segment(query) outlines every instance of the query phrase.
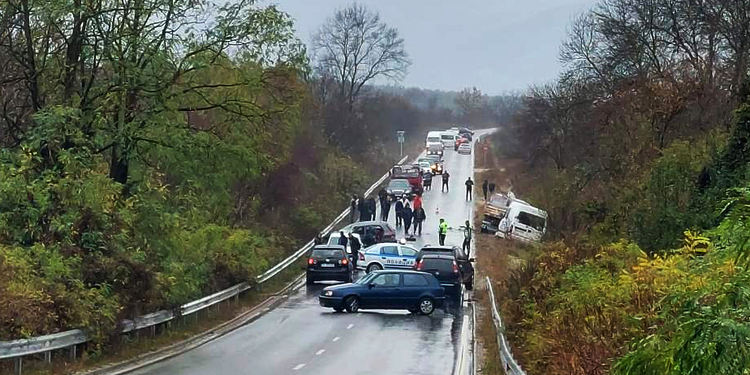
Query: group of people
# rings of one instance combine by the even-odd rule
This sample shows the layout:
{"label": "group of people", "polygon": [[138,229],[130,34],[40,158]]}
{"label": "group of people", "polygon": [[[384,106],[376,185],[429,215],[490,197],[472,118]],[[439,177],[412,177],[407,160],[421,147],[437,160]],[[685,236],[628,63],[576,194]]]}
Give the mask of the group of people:
{"label": "group of people", "polygon": [[355,193],[352,197],[350,203],[350,222],[352,223],[356,221],[367,221],[374,220],[376,215],[376,202],[374,198],[364,199],[359,199]]}
{"label": "group of people", "polygon": [[396,227],[404,226],[404,233],[408,235],[413,223],[413,230],[412,235],[421,235],[422,231],[422,224],[426,218],[426,214],[422,204],[422,198],[421,194],[417,194],[411,203],[409,201],[406,196],[399,198],[396,202],[394,208],[396,216]]}
{"label": "group of people", "polygon": [[[462,248],[466,255],[469,256],[470,252],[473,229],[470,224],[470,220],[466,220],[464,225],[458,228],[464,232],[464,238]],[[438,233],[439,235],[439,246],[445,246],[445,241],[447,233],[450,228],[447,222],[444,218],[440,218],[439,221]]]}
{"label": "group of people", "polygon": [[487,179],[485,179],[482,184],[482,189],[485,201],[486,200],[488,199],[488,194],[489,192],[489,197],[490,195],[491,197],[495,190],[496,186],[494,182],[490,182],[489,183]]}

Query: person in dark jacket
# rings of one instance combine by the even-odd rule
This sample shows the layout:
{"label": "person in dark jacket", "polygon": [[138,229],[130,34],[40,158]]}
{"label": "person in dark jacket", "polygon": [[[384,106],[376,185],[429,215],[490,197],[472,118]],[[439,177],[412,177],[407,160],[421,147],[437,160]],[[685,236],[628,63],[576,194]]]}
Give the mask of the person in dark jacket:
{"label": "person in dark jacket", "polygon": [[404,205],[402,200],[398,199],[395,204],[396,225],[397,227],[401,225],[403,220],[403,213]]}
{"label": "person in dark jacket", "polygon": [[471,179],[471,177],[468,177],[465,183],[466,189],[466,200],[472,200],[472,192],[474,183]]}
{"label": "person in dark jacket", "polygon": [[382,201],[381,210],[381,220],[385,222],[387,222],[389,217],[390,207],[391,209],[390,201],[388,196],[386,196],[384,201]]}
{"label": "person in dark jacket", "polygon": [[358,200],[359,221],[367,221],[366,217],[367,213],[367,206],[366,202],[364,198]]}
{"label": "person in dark jacket", "polygon": [[354,233],[350,233],[349,237],[349,241],[351,250],[352,259],[352,263],[355,273],[359,256],[359,250],[361,249],[362,245],[358,239],[352,234]]}
{"label": "person in dark jacket", "polygon": [[442,183],[441,192],[449,192],[449,180],[450,174],[446,171],[444,169],[442,176]]}
{"label": "person in dark jacket", "polygon": [[370,197],[367,201],[368,205],[368,209],[369,219],[367,220],[375,220],[376,218],[376,210],[377,204],[375,199]]}
{"label": "person in dark jacket", "polygon": [[314,245],[322,245],[323,243],[323,239],[321,233],[318,233],[315,238],[314,241]]}
{"label": "person in dark jacket", "polygon": [[344,246],[345,250],[348,244],[348,239],[346,235],[345,235],[343,231],[340,231],[340,236],[338,240],[338,245]]}
{"label": "person in dark jacket", "polygon": [[358,199],[357,194],[353,195],[351,200],[350,203],[350,209],[351,207],[350,214],[350,222],[353,223],[356,221],[358,214]]}
{"label": "person in dark jacket", "polygon": [[484,197],[484,200],[487,200],[488,194],[488,181],[489,180],[485,179],[482,184],[482,189]]}
{"label": "person in dark jacket", "polygon": [[490,182],[488,186],[490,196],[494,193],[495,189],[496,186],[494,182]]}
{"label": "person in dark jacket", "polygon": [[421,236],[422,228],[422,224],[423,222],[426,218],[426,214],[424,208],[420,206],[420,207],[416,208],[413,213],[414,230],[413,234],[417,235],[417,234]]}
{"label": "person in dark jacket", "polygon": [[407,202],[404,207],[402,214],[404,226],[404,231],[405,235],[408,235],[410,227],[411,227],[413,216],[413,212],[411,208],[409,203]]}
{"label": "person in dark jacket", "polygon": [[376,239],[371,228],[367,228],[365,234],[364,239],[363,237],[364,246],[367,247],[374,245],[376,243]]}
{"label": "person in dark jacket", "polygon": [[432,177],[433,177],[432,173],[428,172],[423,175],[423,186],[425,190],[431,190]]}

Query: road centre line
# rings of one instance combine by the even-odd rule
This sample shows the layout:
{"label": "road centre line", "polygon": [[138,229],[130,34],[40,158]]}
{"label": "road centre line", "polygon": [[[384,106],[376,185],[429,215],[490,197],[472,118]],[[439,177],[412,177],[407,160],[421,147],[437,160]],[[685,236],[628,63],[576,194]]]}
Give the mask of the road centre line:
{"label": "road centre line", "polygon": [[320,349],[320,350],[316,352],[316,356],[318,356],[324,353],[325,351],[325,349]]}
{"label": "road centre line", "polygon": [[299,364],[292,369],[295,371],[297,371],[301,369],[307,365],[305,364]]}
{"label": "road centre line", "polygon": [[339,340],[340,338],[341,337],[336,337],[331,341],[335,342]]}
{"label": "road centre line", "polygon": [[353,328],[354,326],[354,324],[350,324],[347,326],[347,330]]}

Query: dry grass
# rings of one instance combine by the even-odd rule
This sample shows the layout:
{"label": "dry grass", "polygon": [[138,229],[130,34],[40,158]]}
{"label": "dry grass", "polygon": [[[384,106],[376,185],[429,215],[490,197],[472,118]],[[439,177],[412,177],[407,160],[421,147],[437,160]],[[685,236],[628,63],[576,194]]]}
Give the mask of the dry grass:
{"label": "dry grass", "polygon": [[[512,243],[498,238],[493,235],[478,233],[475,240],[477,264],[477,281],[477,289],[474,296],[477,309],[477,336],[479,343],[477,356],[478,372],[482,374],[505,374],[500,359],[495,327],[491,315],[491,307],[488,293],[484,280],[485,276],[490,276],[497,298],[501,298],[504,294],[504,283],[508,277],[509,271],[521,263],[526,255],[524,251]],[[477,196],[482,196],[481,184],[484,179],[497,183],[496,191],[507,192],[510,185],[520,171],[522,164],[519,160],[499,160],[495,158],[491,148],[489,143],[486,155],[481,152],[475,152],[475,172]],[[483,200],[477,200],[477,206],[475,210],[474,227],[480,228],[483,215]],[[482,150],[480,145],[476,150]]]}
{"label": "dry grass", "polygon": [[[69,363],[66,350],[54,351],[52,364],[44,364],[42,355],[25,357],[23,375],[46,375],[73,374],[120,362],[160,349],[210,330],[252,309],[272,295],[279,291],[301,273],[300,269],[294,264],[266,284],[261,291],[251,290],[243,294],[237,304],[230,300],[217,306],[212,307],[206,311],[201,311],[197,320],[193,315],[173,321],[169,330],[161,326],[157,331],[157,335],[151,338],[149,329],[141,330],[138,335],[133,333],[122,336],[122,341],[106,350],[107,354],[99,354],[91,348],[86,348],[84,344],[78,347],[80,355],[79,359]],[[12,361],[0,369],[0,375],[13,374],[13,364]]]}

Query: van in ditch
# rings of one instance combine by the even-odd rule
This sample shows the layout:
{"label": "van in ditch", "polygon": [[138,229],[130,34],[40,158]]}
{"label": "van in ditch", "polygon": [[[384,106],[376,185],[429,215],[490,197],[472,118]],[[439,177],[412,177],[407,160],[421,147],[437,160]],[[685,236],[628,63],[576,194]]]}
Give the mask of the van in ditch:
{"label": "van in ditch", "polygon": [[438,131],[430,131],[427,136],[426,143],[426,155],[443,155],[444,149],[444,145],[441,138],[442,132]]}
{"label": "van in ditch", "polygon": [[547,212],[523,202],[513,201],[509,206],[504,217],[500,222],[496,236],[508,239],[517,240],[526,243],[540,243],[543,236],[546,232],[547,222]]}

